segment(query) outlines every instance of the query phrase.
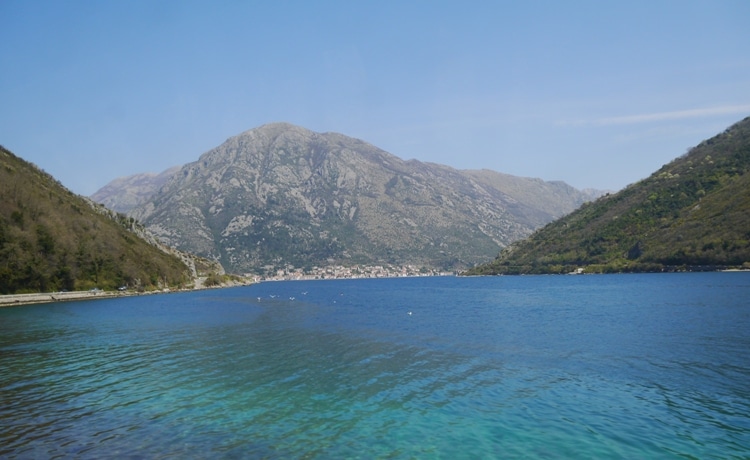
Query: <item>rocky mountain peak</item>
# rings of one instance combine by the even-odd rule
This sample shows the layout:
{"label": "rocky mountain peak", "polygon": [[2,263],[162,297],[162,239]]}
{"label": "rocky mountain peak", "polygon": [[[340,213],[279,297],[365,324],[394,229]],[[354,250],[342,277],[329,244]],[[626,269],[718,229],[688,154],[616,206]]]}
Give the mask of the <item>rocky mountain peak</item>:
{"label": "rocky mountain peak", "polygon": [[335,133],[318,133],[286,123],[271,123],[236,135],[180,169],[149,201],[130,212],[166,243],[222,262],[228,271],[256,273],[281,267],[339,264],[409,264],[442,269],[461,268],[485,259],[512,241],[529,234],[535,228],[576,208],[585,200],[566,184],[546,183],[537,179],[513,178],[513,186],[503,187],[501,174],[489,172],[479,175],[436,164],[403,160],[364,141]]}

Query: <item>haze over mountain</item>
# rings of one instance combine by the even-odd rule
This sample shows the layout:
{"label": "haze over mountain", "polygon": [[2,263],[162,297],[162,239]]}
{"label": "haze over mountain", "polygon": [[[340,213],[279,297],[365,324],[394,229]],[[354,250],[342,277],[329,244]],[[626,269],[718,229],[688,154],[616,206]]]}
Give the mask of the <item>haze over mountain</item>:
{"label": "haze over mountain", "polygon": [[564,273],[582,268],[587,272],[702,270],[732,267],[750,268],[750,148],[750,116],[716,136],[701,143],[682,156],[664,166],[649,177],[615,194],[603,197],[544,227],[530,237],[507,248],[493,261],[470,270],[467,274]]}
{"label": "haze over mountain", "polygon": [[[443,165],[403,160],[365,142],[336,133],[317,133],[285,123],[273,123],[253,129],[231,138],[173,174],[164,186],[144,203],[129,212],[165,242],[175,247],[220,261],[228,271],[262,273],[290,266],[306,268],[334,264],[410,264],[432,268],[457,269],[476,264],[510,243],[531,233],[534,229],[577,208],[593,196],[562,183],[515,177],[490,171],[460,171]],[[111,184],[96,194],[99,199],[125,211],[132,201],[116,203],[117,184]],[[130,190],[129,196],[141,196],[139,190]],[[132,184],[133,180],[120,180],[120,184]]]}
{"label": "haze over mountain", "polygon": [[119,178],[114,180],[99,190],[91,196],[93,200],[104,205],[108,208],[118,212],[127,213],[132,209],[145,202],[165,184],[181,167],[175,166],[164,171],[158,174],[150,173],[145,173]]}

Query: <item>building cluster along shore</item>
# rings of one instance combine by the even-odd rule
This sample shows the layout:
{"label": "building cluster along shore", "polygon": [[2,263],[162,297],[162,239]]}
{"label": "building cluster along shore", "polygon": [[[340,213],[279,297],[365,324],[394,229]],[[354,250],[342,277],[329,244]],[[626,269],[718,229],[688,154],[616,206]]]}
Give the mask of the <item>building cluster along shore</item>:
{"label": "building cluster along shore", "polygon": [[290,267],[277,270],[274,274],[265,276],[247,275],[256,281],[307,280],[341,279],[386,278],[428,276],[446,276],[456,274],[452,272],[443,271],[410,265],[401,266],[395,265],[388,265],[366,266],[358,265],[349,267],[343,266],[313,267],[309,269]]}

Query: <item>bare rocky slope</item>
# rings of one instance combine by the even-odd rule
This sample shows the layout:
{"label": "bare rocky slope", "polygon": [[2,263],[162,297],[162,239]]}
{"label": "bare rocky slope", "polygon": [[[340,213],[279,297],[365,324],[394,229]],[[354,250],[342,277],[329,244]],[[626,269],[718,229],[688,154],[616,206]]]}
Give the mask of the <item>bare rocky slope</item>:
{"label": "bare rocky slope", "polygon": [[[221,262],[229,272],[262,274],[290,266],[305,268],[335,264],[405,264],[444,269],[459,269],[474,265],[537,228],[575,209],[596,195],[580,191],[564,183],[516,177],[489,171],[460,171],[450,167],[413,160],[405,161],[365,142],[336,133],[317,133],[285,123],[271,123],[235,136],[173,173],[162,187],[129,212],[165,243]],[[101,203],[120,193],[112,183],[96,195]]]}
{"label": "bare rocky slope", "polygon": [[160,189],[181,167],[175,166],[164,171],[158,174],[152,173],[142,173],[116,179],[105,186],[92,195],[91,199],[117,212],[127,213],[136,207],[144,203]]}

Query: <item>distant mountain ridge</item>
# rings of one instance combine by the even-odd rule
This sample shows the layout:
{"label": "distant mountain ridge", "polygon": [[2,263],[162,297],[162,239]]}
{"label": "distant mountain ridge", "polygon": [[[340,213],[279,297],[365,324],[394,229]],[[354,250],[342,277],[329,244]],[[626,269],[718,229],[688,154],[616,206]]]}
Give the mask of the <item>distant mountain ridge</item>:
{"label": "distant mountain ridge", "polygon": [[[289,266],[308,267],[334,264],[413,264],[432,268],[457,269],[473,265],[544,224],[577,208],[593,197],[563,183],[516,177],[489,171],[460,171],[446,166],[414,160],[405,161],[366,142],[336,133],[318,133],[286,123],[271,123],[235,136],[173,173],[162,187],[142,204],[128,211],[165,242],[184,250],[221,261],[229,272],[264,273]],[[96,194],[101,202],[118,193],[116,184],[109,185]],[[130,191],[131,196],[146,196],[149,192]],[[135,182],[121,179],[125,185]]]}
{"label": "distant mountain ridge", "polygon": [[112,181],[104,187],[100,189],[91,196],[93,200],[104,205],[108,208],[118,212],[126,213],[145,202],[159,190],[181,167],[175,166],[164,171],[158,174],[150,173],[142,173],[116,179]]}
{"label": "distant mountain ridge", "polygon": [[664,166],[649,177],[615,194],[603,197],[544,227],[531,236],[502,251],[495,260],[470,270],[467,274],[565,273],[580,269],[589,272],[668,271],[679,270],[710,270],[722,268],[750,268],[750,116],[714,137],[701,143],[686,154]]}

